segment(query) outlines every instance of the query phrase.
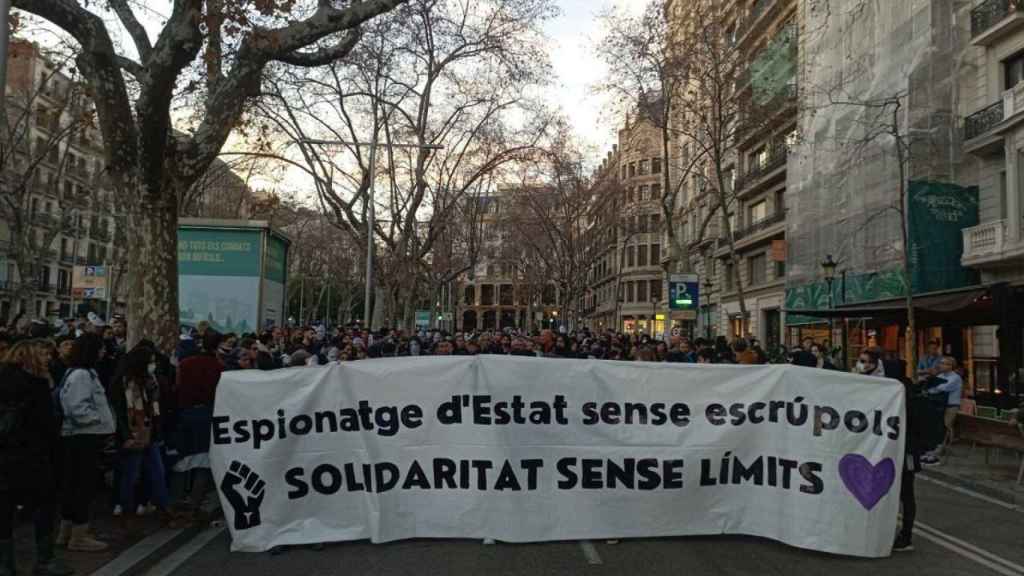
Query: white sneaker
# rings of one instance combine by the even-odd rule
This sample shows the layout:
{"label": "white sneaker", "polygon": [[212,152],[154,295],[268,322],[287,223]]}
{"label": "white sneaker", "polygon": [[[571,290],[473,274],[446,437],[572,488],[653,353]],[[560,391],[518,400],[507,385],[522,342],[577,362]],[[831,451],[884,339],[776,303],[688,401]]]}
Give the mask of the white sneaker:
{"label": "white sneaker", "polygon": [[113,510],[113,516],[117,517],[122,515],[123,511],[121,505],[115,505],[114,509]]}
{"label": "white sneaker", "polygon": [[483,544],[486,545],[493,545],[497,542],[493,539],[491,538],[487,538],[483,540]]}

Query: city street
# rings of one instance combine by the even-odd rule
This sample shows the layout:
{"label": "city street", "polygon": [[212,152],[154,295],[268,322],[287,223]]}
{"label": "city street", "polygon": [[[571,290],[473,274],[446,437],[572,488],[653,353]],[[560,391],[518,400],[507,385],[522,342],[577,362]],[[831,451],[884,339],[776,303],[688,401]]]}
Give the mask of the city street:
{"label": "city street", "polygon": [[567,574],[619,575],[635,573],[696,576],[800,574],[859,575],[871,572],[888,575],[970,576],[1024,576],[1024,510],[942,483],[918,479],[917,486],[919,512],[914,551],[881,560],[865,560],[814,553],[759,539],[727,536],[715,537],[626,540],[614,545],[603,542],[562,542],[539,544],[486,546],[477,541],[409,541],[380,545],[358,542],[329,545],[324,551],[292,550],[282,555],[230,553],[227,531],[210,529],[148,571],[147,576],[214,574],[221,576],[300,575],[318,576],[345,575],[381,576],[446,574],[457,575],[497,574],[512,575]]}

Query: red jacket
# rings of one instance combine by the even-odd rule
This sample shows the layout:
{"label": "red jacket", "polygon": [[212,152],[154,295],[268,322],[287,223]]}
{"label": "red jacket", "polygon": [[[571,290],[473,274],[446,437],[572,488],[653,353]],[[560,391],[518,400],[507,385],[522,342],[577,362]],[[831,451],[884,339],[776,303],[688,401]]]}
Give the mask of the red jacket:
{"label": "red jacket", "polygon": [[183,410],[194,407],[201,406],[213,407],[217,385],[224,367],[214,355],[201,354],[186,358],[179,364],[177,374],[177,389],[178,409]]}

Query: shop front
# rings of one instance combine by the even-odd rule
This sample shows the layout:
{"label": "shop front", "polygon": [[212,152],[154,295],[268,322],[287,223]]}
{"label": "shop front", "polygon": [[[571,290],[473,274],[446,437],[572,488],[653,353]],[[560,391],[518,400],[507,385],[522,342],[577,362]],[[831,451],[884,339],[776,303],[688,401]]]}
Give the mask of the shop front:
{"label": "shop front", "polygon": [[[975,399],[979,405],[1012,408],[1024,398],[1024,348],[1022,342],[1024,319],[1024,287],[1014,287],[1003,283],[915,295],[913,300],[918,358],[926,353],[929,343],[938,343],[942,354],[953,356],[962,366],[967,396]],[[913,355],[907,336],[907,303],[905,298],[894,298],[814,310],[800,309],[787,310],[787,316],[804,321],[787,325],[787,341],[796,346],[805,338],[810,337],[817,342],[837,342],[847,366],[851,366],[862,349],[869,347],[879,348],[888,359],[908,359]],[[913,377],[914,367],[907,362],[907,377]],[[830,324],[836,329],[829,331]]]}

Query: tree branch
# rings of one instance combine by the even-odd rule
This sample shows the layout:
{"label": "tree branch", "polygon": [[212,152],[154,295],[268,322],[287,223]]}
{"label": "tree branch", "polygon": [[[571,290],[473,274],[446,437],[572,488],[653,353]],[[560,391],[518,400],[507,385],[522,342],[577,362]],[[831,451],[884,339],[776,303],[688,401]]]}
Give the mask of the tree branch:
{"label": "tree branch", "polygon": [[141,62],[147,62],[152,52],[152,46],[145,30],[136,17],[132,10],[128,5],[126,0],[108,0],[109,7],[116,13],[122,24],[126,29],[132,38]]}
{"label": "tree branch", "polygon": [[347,33],[338,43],[333,46],[312,52],[293,52],[277,56],[273,60],[296,66],[305,67],[316,67],[326,65],[346,57],[357,44],[361,36],[357,28]]}

